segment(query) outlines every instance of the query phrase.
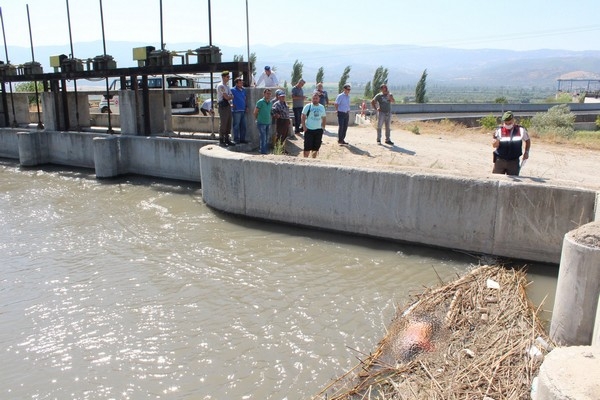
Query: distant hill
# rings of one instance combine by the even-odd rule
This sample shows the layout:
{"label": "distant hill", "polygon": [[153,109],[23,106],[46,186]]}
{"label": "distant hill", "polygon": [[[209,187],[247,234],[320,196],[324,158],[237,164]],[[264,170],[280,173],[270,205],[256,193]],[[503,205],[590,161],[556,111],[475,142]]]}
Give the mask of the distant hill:
{"label": "distant hill", "polygon": [[[600,51],[577,51],[555,50],[517,51],[488,49],[470,50],[435,47],[423,47],[400,45],[354,45],[287,44],[275,46],[255,45],[250,50],[257,55],[257,71],[261,71],[264,65],[274,66],[281,81],[289,81],[293,64],[297,60],[303,63],[303,76],[309,83],[313,82],[320,67],[324,68],[326,82],[337,83],[345,67],[351,66],[350,83],[361,86],[372,79],[375,69],[380,66],[388,69],[390,85],[415,85],[424,70],[428,71],[428,83],[446,85],[506,87],[556,87],[556,81],[559,77],[575,74],[579,77],[590,77],[596,80],[600,73]],[[111,42],[106,43],[107,53],[114,57],[119,67],[129,67],[137,65],[132,59],[132,48],[147,45],[135,42]],[[36,60],[42,64],[45,72],[50,72],[49,59],[50,55],[69,54],[70,45],[62,46],[42,46],[34,49]],[[101,41],[74,44],[75,57],[82,59],[92,58],[103,53]],[[8,47],[12,64],[21,64],[31,60],[31,49],[22,47]],[[223,47],[221,49],[223,62],[233,60],[234,55],[246,55],[246,47]],[[180,51],[197,48],[207,44],[187,43],[168,44],[168,49]]]}

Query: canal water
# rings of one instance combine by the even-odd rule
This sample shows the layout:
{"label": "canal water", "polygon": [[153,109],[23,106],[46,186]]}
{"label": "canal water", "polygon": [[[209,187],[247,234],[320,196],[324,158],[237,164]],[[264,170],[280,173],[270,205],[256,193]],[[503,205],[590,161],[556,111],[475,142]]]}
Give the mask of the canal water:
{"label": "canal water", "polygon": [[[307,399],[370,352],[382,337],[396,307],[406,305],[423,287],[451,280],[479,263],[478,258],[468,254],[250,220],[218,212],[203,205],[200,187],[189,183],[160,181],[137,177],[98,182],[91,171],[54,168],[24,169],[6,160],[0,163],[0,328],[0,399]],[[551,311],[558,267],[546,265],[529,265],[532,301]]]}

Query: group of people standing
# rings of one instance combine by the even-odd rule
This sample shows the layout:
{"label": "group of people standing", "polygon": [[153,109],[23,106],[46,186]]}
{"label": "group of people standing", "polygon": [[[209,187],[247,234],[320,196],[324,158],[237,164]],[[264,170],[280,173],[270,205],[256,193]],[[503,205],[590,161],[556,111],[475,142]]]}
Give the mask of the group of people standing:
{"label": "group of people standing", "polygon": [[[326,108],[319,102],[320,97],[317,92],[313,93],[311,103],[304,105],[304,94],[297,91],[292,106],[295,117],[295,133],[304,133],[303,157],[317,157],[321,144],[326,122]],[[275,118],[276,142],[283,146],[287,138],[290,126],[289,108],[285,100],[286,95],[284,90],[276,90],[276,101],[271,102],[271,89],[266,87],[263,91],[263,97],[257,102],[254,114],[259,132],[259,149],[261,154],[268,154],[268,146],[269,128],[273,119]],[[300,103],[302,107],[295,107]]]}
{"label": "group of people standing", "polygon": [[[230,79],[229,71],[223,71],[221,75],[222,79],[221,83],[217,86],[217,101],[220,119],[219,136],[221,146],[232,146],[238,143],[248,143],[246,140],[246,131],[245,114],[248,109],[245,90],[243,86],[243,79],[240,77],[235,78],[233,88],[228,87],[228,83]],[[230,140],[230,133],[233,129],[233,141]]]}
{"label": "group of people standing", "polygon": [[[261,154],[267,154],[269,150],[269,127],[275,122],[275,145],[280,147],[285,155],[285,144],[290,128],[290,111],[286,101],[286,92],[280,89],[276,89],[274,100],[271,87],[279,85],[277,78],[269,66],[265,66],[264,71],[256,83],[257,85],[264,84],[263,97],[257,101],[253,114],[259,133],[259,150]],[[328,103],[328,96],[320,82],[312,96],[311,103],[305,105],[305,98],[303,88],[305,80],[301,78],[292,90],[292,110],[294,114],[294,133],[305,133],[303,155],[316,157],[321,145],[326,122],[326,111],[325,107]],[[234,81],[234,88],[229,88],[228,83],[230,79],[229,71],[222,71],[222,82],[217,87],[217,101],[220,119],[219,134],[220,146],[233,146],[237,143],[246,143],[246,128],[245,117],[248,107],[246,93],[243,87],[243,79],[238,77]],[[229,137],[233,130],[233,142]]]}
{"label": "group of people standing", "polygon": [[[309,103],[304,105],[306,99],[303,88],[306,82],[301,77],[291,90],[292,110],[294,117],[294,133],[304,133],[303,157],[317,157],[321,146],[326,123],[326,107],[330,101],[322,83],[318,83]],[[259,150],[261,154],[267,154],[269,150],[269,127],[275,122],[275,145],[281,146],[282,152],[286,155],[285,144],[290,128],[289,108],[286,101],[286,92],[280,89],[275,90],[275,97],[272,102],[272,87],[278,84],[277,78],[269,66],[265,66],[263,75],[258,79],[257,84],[264,84],[263,97],[257,101],[253,114],[259,133]],[[225,70],[222,74],[222,81],[217,87],[217,98],[220,120],[219,138],[221,146],[232,146],[238,143],[246,143],[246,123],[245,116],[248,109],[246,94],[241,77],[234,78],[234,88],[229,88],[229,72]],[[529,156],[530,140],[527,130],[521,126],[514,124],[513,112],[505,112],[502,117],[502,126],[495,131],[493,140],[494,154],[494,164],[493,173],[518,175],[521,167],[520,158],[527,160]],[[377,145],[382,143],[383,128],[385,127],[385,144],[394,145],[391,139],[391,104],[396,101],[385,83],[380,86],[380,92],[375,95],[371,101],[371,105],[377,112]],[[337,94],[334,104],[338,121],[338,145],[348,145],[345,139],[349,123],[349,113],[351,109],[350,93],[352,85],[344,84],[342,93]],[[228,136],[233,130],[233,142]],[[525,143],[525,151],[521,150]]]}

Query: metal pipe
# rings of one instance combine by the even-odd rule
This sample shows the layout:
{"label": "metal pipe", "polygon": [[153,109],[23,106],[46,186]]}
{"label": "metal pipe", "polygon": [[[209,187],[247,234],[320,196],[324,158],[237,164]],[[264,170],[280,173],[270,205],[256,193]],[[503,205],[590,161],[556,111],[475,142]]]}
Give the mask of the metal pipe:
{"label": "metal pipe", "polygon": [[[68,20],[69,36],[71,55],[72,60],[76,63],[75,59],[73,47],[73,43],[71,29],[70,13],[69,6],[69,0],[66,0],[67,16]],[[76,117],[77,127],[76,125],[76,130],[80,130],[81,127],[80,124],[79,105],[78,100],[77,83],[77,79],[73,80],[75,97]],[[76,64],[72,66],[76,68],[75,67]]]}
{"label": "metal pipe", "polygon": [[[34,84],[36,99],[37,112],[38,120],[38,124],[37,129],[43,129],[44,127],[41,121],[41,114],[39,102],[39,95],[37,86],[37,82],[38,81],[34,80]],[[35,63],[34,51],[32,37],[29,8],[28,4],[26,4],[27,15],[29,31],[30,43],[32,59],[32,68]]]}
{"label": "metal pipe", "polygon": [[[162,86],[163,113],[163,133],[168,133],[171,137],[171,132],[166,130],[167,126],[166,99],[166,84],[164,71],[161,75],[162,82],[161,86]],[[164,54],[165,48],[163,28],[163,13],[162,0],[159,1],[160,13],[160,27],[161,47],[161,51],[159,59],[162,66],[164,59]]]}
{"label": "metal pipe", "polygon": [[251,75],[246,78],[248,81],[248,86],[252,86],[252,73],[250,63],[250,20],[248,17],[248,0],[246,0],[246,53],[248,56],[248,71],[250,71],[248,75]]}
{"label": "metal pipe", "polygon": [[[210,76],[211,96],[211,108],[213,109],[213,113],[211,115],[211,138],[215,138],[215,132],[214,134],[215,129],[214,114],[215,116],[214,109],[215,109],[214,104],[214,97],[213,95],[214,89],[213,72],[211,68]],[[209,50],[212,51],[212,34],[211,11],[211,0],[208,0],[208,9],[209,43]]]}
{"label": "metal pipe", "polygon": [[[111,123],[110,97],[108,75],[105,79],[106,85],[106,92],[108,112],[108,126],[107,133],[114,134]],[[101,23],[102,35],[103,51],[105,60],[106,62],[106,50],[105,33],[104,28],[103,13],[102,0],[99,0],[100,11]]]}
{"label": "metal pipe", "polygon": [[[11,65],[10,64],[7,48],[6,38],[3,18],[1,6],[0,9],[0,19],[2,27],[2,29],[4,44],[5,51],[6,61],[7,66]],[[16,115],[14,103],[12,84],[12,82],[9,82],[10,94],[11,103],[13,119],[12,127],[17,127]],[[8,119],[6,122],[8,123]]]}

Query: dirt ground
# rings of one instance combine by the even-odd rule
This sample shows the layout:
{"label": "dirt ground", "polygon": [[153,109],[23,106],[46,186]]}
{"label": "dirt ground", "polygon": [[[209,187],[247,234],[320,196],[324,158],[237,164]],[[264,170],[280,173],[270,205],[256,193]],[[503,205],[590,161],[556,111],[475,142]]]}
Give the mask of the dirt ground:
{"label": "dirt ground", "polygon": [[[410,172],[427,172],[445,175],[470,177],[496,180],[501,179],[600,190],[600,151],[581,148],[569,145],[544,143],[533,137],[530,152],[530,157],[523,167],[519,177],[508,177],[491,174],[492,162],[491,132],[468,128],[454,129],[441,126],[437,131],[434,124],[428,123],[429,129],[421,129],[419,134],[399,128],[399,121],[393,121],[391,136],[394,146],[376,144],[376,127],[369,125],[351,126],[348,130],[346,138],[347,146],[339,146],[337,142],[337,125],[327,125],[322,147],[317,158],[318,162],[374,168],[381,170],[400,170]],[[302,157],[303,140],[300,134],[296,139],[289,140],[286,148],[291,156]]]}

